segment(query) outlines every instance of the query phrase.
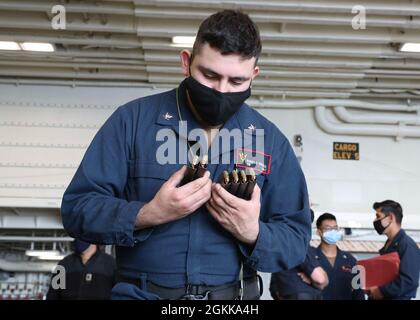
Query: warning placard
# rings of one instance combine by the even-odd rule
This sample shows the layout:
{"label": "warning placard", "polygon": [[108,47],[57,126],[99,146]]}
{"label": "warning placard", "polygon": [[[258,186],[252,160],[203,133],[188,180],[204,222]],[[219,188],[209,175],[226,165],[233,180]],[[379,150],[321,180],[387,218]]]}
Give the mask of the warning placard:
{"label": "warning placard", "polygon": [[360,158],[359,147],[359,143],[338,142],[334,142],[333,145],[333,159],[336,160],[359,160]]}

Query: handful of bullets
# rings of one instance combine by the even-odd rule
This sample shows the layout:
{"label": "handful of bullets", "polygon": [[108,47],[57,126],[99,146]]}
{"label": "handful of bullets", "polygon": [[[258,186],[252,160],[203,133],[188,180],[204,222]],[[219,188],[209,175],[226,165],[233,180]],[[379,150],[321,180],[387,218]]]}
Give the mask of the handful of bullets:
{"label": "handful of bullets", "polygon": [[199,157],[195,155],[191,163],[187,168],[186,174],[180,184],[180,186],[182,186],[190,182],[199,178],[203,177],[207,169],[208,159],[206,155],[202,157],[201,162]]}
{"label": "handful of bullets", "polygon": [[233,170],[230,174],[228,171],[223,171],[219,179],[219,183],[229,192],[234,195],[238,197],[246,200],[250,200],[253,191],[256,183],[256,176],[254,170],[251,168],[247,168],[245,171],[243,170],[238,171],[237,169]]}

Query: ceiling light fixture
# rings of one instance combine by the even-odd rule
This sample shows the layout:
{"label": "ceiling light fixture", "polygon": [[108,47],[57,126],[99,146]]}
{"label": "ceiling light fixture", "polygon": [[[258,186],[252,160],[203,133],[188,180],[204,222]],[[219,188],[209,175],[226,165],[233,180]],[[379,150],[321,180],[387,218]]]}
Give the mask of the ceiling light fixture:
{"label": "ceiling light fixture", "polygon": [[21,48],[26,51],[45,52],[54,52],[55,50],[54,46],[52,44],[48,43],[43,43],[29,42],[25,42],[20,44]]}
{"label": "ceiling light fixture", "polygon": [[399,50],[401,52],[415,52],[420,53],[420,43],[405,43],[403,44],[402,44]]}
{"label": "ceiling light fixture", "polygon": [[187,48],[185,47],[192,48],[195,41],[196,36],[174,36],[173,38],[172,36],[172,41],[171,46],[174,47],[182,47]]}
{"label": "ceiling light fixture", "polygon": [[0,41],[0,50],[21,50],[21,49],[18,43],[11,41]]}

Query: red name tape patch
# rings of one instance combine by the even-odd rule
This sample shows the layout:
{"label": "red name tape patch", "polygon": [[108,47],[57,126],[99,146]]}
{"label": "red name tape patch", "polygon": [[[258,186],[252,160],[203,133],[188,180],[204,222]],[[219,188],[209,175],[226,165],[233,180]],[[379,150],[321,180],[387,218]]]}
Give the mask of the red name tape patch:
{"label": "red name tape patch", "polygon": [[260,174],[264,174],[269,175],[271,168],[271,162],[272,156],[264,153],[260,151],[241,148],[237,148],[236,157],[235,163],[237,168],[251,168],[260,173]]}

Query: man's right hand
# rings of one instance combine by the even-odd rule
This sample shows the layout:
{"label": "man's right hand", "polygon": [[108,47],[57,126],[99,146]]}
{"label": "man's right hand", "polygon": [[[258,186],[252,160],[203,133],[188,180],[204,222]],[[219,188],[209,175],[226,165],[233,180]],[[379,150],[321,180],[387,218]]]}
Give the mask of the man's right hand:
{"label": "man's right hand", "polygon": [[312,283],[310,278],[303,272],[298,272],[297,275],[301,278],[303,282],[307,283],[309,285],[313,284]]}
{"label": "man's right hand", "polygon": [[167,182],[165,182],[152,200],[141,208],[137,216],[135,225],[135,229],[142,229],[153,226],[180,219],[194,212],[210,199],[212,182],[210,178],[210,173],[208,170],[203,177],[190,182],[181,187],[177,187],[182,180],[186,172],[186,166],[184,166],[172,175]]}

